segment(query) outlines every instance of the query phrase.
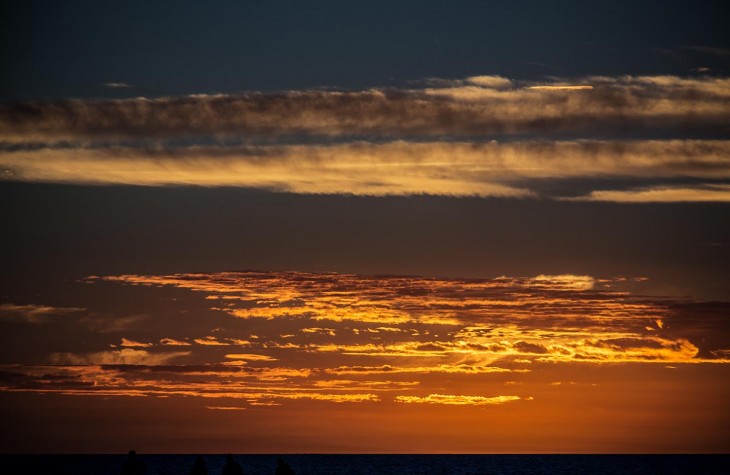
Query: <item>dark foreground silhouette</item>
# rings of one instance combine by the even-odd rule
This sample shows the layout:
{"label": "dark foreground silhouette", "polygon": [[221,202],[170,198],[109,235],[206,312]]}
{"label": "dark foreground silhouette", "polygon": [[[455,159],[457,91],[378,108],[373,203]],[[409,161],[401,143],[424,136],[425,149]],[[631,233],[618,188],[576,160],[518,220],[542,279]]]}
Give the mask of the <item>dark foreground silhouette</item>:
{"label": "dark foreground silhouette", "polygon": [[277,466],[275,470],[275,475],[295,475],[293,470],[292,469],[283,459],[279,458],[277,461]]}
{"label": "dark foreground silhouette", "polygon": [[[136,451],[130,450],[126,461],[122,464],[121,475],[145,475],[145,463],[137,457]],[[222,470],[221,475],[245,475],[241,466],[235,459],[232,454],[226,454],[226,462]],[[190,475],[208,475],[208,471],[203,456],[197,456],[190,470]],[[275,470],[275,475],[296,475],[293,470],[283,459],[279,458]]]}
{"label": "dark foreground silhouette", "polygon": [[137,458],[136,451],[130,450],[128,453],[128,459],[123,463],[121,471],[121,475],[144,475],[145,471],[145,465],[143,461]]}
{"label": "dark foreground silhouette", "polygon": [[244,472],[240,465],[234,458],[230,453],[226,457],[226,463],[221,473],[223,475],[244,475]]}
{"label": "dark foreground silhouette", "polygon": [[195,459],[189,475],[208,475],[208,471],[203,457],[199,456]]}

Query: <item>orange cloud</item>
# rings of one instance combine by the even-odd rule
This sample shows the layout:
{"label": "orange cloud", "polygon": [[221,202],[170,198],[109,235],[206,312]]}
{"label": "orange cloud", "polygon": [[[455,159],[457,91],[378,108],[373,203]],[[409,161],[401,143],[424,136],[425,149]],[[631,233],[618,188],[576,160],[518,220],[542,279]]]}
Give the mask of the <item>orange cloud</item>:
{"label": "orange cloud", "polygon": [[187,342],[170,338],[163,338],[159,341],[161,345],[174,346],[190,346],[191,344]]}
{"label": "orange cloud", "polygon": [[128,338],[122,338],[122,340],[120,344],[120,346],[125,347],[149,347],[154,346],[150,343],[143,343],[127,339]]}
{"label": "orange cloud", "polygon": [[177,352],[151,353],[145,350],[137,350],[130,348],[125,348],[120,350],[116,350],[81,354],[69,353],[67,352],[51,354],[51,360],[56,364],[75,364],[79,365],[114,364],[153,365],[166,364],[171,361],[181,357],[190,355],[190,352]]}
{"label": "orange cloud", "polygon": [[[105,184],[235,186],[308,194],[348,194],[378,196],[423,194],[455,196],[497,196],[517,198],[538,197],[537,191],[530,189],[530,180],[549,178],[623,177],[642,178],[680,178],[693,177],[714,179],[730,177],[730,142],[717,140],[657,140],[651,141],[630,141],[490,142],[482,143],[430,142],[351,143],[332,145],[310,145],[176,148],[151,150],[135,148],[87,149],[52,149],[0,152],[0,166],[6,169],[5,180]],[[654,201],[672,201],[672,194],[684,193],[683,200],[710,200],[714,196],[721,197],[724,189],[710,186],[690,188],[674,186],[666,189],[649,189],[636,196],[637,190],[610,191],[595,190],[592,195],[570,199],[620,201],[622,196],[634,196],[633,200],[653,198]],[[518,180],[523,183],[519,188],[513,184]],[[235,296],[217,297],[227,299]]]}
{"label": "orange cloud", "polygon": [[404,403],[458,405],[497,405],[522,399],[517,396],[497,396],[491,397],[473,396],[453,395],[431,394],[425,397],[411,396],[399,396],[395,398],[396,402]]}
{"label": "orange cloud", "polygon": [[254,361],[271,361],[277,359],[270,356],[258,354],[226,354],[225,357],[231,359],[237,360]]}
{"label": "orange cloud", "polygon": [[721,185],[714,184],[708,185],[691,187],[687,186],[665,186],[623,190],[599,190],[590,192],[587,196],[583,196],[572,198],[565,198],[565,200],[578,201],[604,201],[622,203],[660,203],[683,202],[730,202],[730,185]]}

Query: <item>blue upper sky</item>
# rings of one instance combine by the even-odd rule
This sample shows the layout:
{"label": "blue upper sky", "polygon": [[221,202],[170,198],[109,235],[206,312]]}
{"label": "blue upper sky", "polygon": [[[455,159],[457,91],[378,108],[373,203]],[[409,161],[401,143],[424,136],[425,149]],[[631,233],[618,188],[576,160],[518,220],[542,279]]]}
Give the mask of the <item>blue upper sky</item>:
{"label": "blue upper sky", "polygon": [[[709,74],[727,75],[730,58],[730,29],[726,28],[729,8],[723,1],[624,1],[598,2],[570,1],[378,1],[190,1],[16,1],[5,1],[0,8],[0,45],[4,72],[0,77],[0,101],[74,97],[119,97],[312,88],[318,86],[356,88],[399,86],[424,77],[460,78],[472,75],[489,74],[514,78],[571,77],[583,75],[660,74],[697,75],[696,67]],[[103,86],[111,82],[135,86],[127,89]]]}

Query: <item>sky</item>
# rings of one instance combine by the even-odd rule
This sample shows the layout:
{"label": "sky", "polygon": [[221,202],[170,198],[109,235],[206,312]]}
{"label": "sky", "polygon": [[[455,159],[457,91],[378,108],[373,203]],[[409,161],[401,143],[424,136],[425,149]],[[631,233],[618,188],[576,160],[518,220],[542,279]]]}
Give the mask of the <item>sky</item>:
{"label": "sky", "polygon": [[0,451],[12,453],[235,453],[727,453],[730,449],[730,43],[725,2],[471,2],[168,2],[10,1],[0,5],[0,51],[4,65],[0,81],[0,415],[15,431],[4,431]]}

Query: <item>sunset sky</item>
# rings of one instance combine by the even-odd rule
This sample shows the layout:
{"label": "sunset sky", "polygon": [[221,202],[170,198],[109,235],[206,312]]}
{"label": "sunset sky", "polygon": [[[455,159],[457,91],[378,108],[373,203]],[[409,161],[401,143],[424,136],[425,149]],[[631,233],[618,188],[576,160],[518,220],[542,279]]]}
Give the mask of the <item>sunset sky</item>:
{"label": "sunset sky", "polygon": [[0,452],[15,452],[278,453],[673,453],[730,451],[730,36],[727,5],[720,1],[498,2],[395,1],[391,2],[171,2],[11,1],[0,5],[0,48],[4,64],[0,92],[0,412],[5,427]]}

